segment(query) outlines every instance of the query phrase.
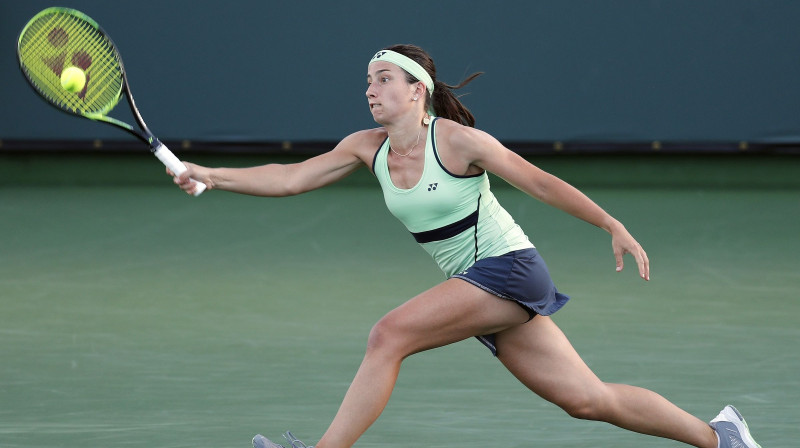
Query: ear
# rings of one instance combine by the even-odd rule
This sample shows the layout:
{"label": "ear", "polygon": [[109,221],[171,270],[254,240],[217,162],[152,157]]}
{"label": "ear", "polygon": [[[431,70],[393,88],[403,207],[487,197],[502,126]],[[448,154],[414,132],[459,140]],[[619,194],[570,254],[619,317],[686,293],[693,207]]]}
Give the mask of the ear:
{"label": "ear", "polygon": [[423,82],[419,81],[413,84],[412,83],[413,88],[412,93],[412,97],[420,98],[424,98],[427,90]]}

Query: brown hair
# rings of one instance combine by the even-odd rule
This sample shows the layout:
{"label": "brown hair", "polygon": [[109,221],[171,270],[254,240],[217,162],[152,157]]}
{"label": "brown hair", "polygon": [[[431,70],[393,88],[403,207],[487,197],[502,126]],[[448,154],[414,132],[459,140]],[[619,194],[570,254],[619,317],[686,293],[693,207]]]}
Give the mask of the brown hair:
{"label": "brown hair", "polygon": [[[434,83],[433,97],[426,95],[426,110],[430,109],[431,101],[435,115],[449,119],[470,127],[474,127],[475,119],[473,115],[460,101],[452,91],[463,87],[483,73],[477,72],[470,75],[458,84],[453,86],[441,82],[436,79],[436,69],[432,58],[427,52],[418,46],[407,44],[399,44],[384,48],[401,54],[412,59],[428,72]],[[412,83],[420,81],[406,71],[407,82]]]}

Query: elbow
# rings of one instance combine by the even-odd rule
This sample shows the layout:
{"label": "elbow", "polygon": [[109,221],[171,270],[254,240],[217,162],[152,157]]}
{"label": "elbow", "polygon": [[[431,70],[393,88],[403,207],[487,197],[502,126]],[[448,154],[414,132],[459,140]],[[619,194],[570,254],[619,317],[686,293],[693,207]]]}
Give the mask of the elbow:
{"label": "elbow", "polygon": [[301,188],[299,184],[287,184],[278,189],[277,193],[273,196],[280,197],[285,197],[299,195],[305,192],[305,190]]}
{"label": "elbow", "polygon": [[299,176],[293,173],[289,172],[288,175],[283,177],[284,179],[275,189],[275,196],[282,197],[299,195],[308,191],[309,189],[307,183]]}
{"label": "elbow", "polygon": [[536,199],[540,201],[545,203],[549,203],[549,200],[552,193],[552,185],[549,179],[541,179],[531,185],[528,190],[529,194]]}
{"label": "elbow", "polygon": [[298,195],[304,192],[303,182],[299,175],[289,165],[274,165],[280,169],[272,175],[265,196],[276,197],[284,197]]}

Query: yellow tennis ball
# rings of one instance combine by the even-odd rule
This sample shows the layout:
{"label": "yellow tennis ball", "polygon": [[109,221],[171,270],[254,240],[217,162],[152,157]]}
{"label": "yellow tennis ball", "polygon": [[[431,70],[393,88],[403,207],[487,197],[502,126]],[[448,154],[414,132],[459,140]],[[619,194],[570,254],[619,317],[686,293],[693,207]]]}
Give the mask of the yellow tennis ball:
{"label": "yellow tennis ball", "polygon": [[74,66],[70,66],[62,71],[61,78],[61,83],[62,87],[69,92],[75,93],[79,92],[84,88],[86,81],[86,76],[84,71],[79,68]]}

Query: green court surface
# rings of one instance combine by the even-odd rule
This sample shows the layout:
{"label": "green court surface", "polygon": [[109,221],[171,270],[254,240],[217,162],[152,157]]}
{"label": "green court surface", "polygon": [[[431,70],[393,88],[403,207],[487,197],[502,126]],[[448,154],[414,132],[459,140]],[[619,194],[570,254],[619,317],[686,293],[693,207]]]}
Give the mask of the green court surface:
{"label": "green court surface", "polygon": [[[384,207],[378,186],[364,172],[339,185],[293,198],[265,199],[212,191],[193,199],[173,188],[158,162],[145,153],[115,157],[14,156],[2,158],[0,189],[0,389],[0,447],[247,447],[257,431],[275,439],[287,429],[311,445],[328,425],[360,361],[370,328],[384,313],[443,278],[431,260]],[[623,273],[615,273],[609,238],[602,231],[543,205],[494,179],[495,194],[531,237],[547,261],[558,288],[573,298],[554,318],[601,379],[649,387],[706,421],[728,402],[744,413],[756,438],[764,447],[793,447],[800,438],[800,266],[798,159],[643,159],[544,158],[541,165],[577,185],[625,224],[647,250],[652,263],[652,281],[638,280],[631,257]],[[408,358],[387,410],[356,446],[367,447],[672,447],[680,444],[631,433],[601,423],[578,421],[524,389],[477,341],[470,340]]]}

